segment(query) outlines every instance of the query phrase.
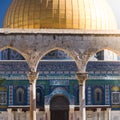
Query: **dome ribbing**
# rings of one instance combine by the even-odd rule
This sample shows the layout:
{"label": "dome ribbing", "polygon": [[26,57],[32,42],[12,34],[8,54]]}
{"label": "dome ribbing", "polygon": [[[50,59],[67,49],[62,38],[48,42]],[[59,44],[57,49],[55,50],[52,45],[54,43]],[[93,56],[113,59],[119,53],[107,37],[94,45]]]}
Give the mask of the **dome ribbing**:
{"label": "dome ribbing", "polygon": [[91,30],[112,30],[117,29],[115,20],[113,14],[106,1],[104,0],[13,0],[6,14],[3,25],[3,28],[44,28],[63,29],[72,29]]}

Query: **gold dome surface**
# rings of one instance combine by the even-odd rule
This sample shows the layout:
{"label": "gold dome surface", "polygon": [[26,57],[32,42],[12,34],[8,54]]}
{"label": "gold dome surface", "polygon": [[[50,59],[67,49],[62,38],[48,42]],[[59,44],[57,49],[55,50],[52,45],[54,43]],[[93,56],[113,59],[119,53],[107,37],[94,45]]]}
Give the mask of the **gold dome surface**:
{"label": "gold dome surface", "polygon": [[3,28],[39,28],[44,28],[63,29],[72,29],[91,30],[112,30],[117,29],[115,20],[113,14],[106,1],[107,0],[13,0],[6,14],[3,25]]}

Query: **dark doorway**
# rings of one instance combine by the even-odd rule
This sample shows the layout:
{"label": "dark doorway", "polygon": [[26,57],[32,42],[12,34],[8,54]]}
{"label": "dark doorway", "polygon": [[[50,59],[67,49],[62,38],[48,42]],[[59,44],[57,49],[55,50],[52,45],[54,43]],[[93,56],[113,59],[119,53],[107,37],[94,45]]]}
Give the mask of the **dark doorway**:
{"label": "dark doorway", "polygon": [[69,102],[67,98],[63,96],[56,96],[54,97],[53,97],[50,103],[51,116],[51,120],[69,120]]}

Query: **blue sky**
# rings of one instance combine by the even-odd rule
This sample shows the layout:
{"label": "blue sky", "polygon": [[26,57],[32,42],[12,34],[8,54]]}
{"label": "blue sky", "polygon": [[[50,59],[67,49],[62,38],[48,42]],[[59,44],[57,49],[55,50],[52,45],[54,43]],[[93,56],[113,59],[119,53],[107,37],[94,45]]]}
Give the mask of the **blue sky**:
{"label": "blue sky", "polygon": [[11,0],[0,0],[0,29],[2,27],[2,23],[4,18],[4,16],[8,7],[11,2]]}

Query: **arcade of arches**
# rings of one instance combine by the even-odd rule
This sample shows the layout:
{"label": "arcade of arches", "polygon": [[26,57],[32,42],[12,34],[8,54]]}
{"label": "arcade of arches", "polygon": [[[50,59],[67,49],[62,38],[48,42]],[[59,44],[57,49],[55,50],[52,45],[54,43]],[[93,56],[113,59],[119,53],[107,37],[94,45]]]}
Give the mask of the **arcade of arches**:
{"label": "arcade of arches", "polygon": [[[120,33],[117,29],[115,18],[106,0],[81,0],[12,0],[10,5],[6,13],[3,23],[3,27],[0,31],[0,50],[3,50],[0,55],[2,59],[0,62],[0,120],[119,120],[120,116],[120,62],[115,60],[119,59],[116,54],[120,55]],[[109,54],[108,50],[115,52]],[[105,61],[98,61],[97,59],[105,60]],[[108,60],[114,58],[114,61]],[[102,49],[104,51],[99,54]]]}
{"label": "arcade of arches", "polygon": [[[108,78],[105,76],[99,76],[99,74],[105,75],[112,75],[108,77],[114,78],[113,72],[105,68],[106,62],[94,62],[90,64],[87,64],[90,59],[94,54],[100,50],[107,49],[111,50],[119,55],[120,53],[120,33],[110,32],[104,32],[100,33],[99,31],[95,32],[90,32],[86,31],[84,34],[80,31],[66,30],[39,30],[41,31],[34,30],[34,33],[32,30],[26,31],[28,30],[17,30],[2,29],[0,32],[0,49],[3,50],[9,48],[19,52],[23,56],[19,62],[13,61],[0,63],[1,67],[3,65],[9,64],[9,67],[14,66],[10,71],[8,67],[6,74],[10,74],[7,79],[9,83],[9,90],[16,90],[13,93],[9,91],[9,95],[10,99],[7,107],[7,113],[9,117],[5,120],[13,120],[14,117],[16,120],[20,119],[41,120],[59,120],[59,115],[62,120],[89,120],[93,119],[106,120],[111,119],[110,114],[112,106],[115,110],[116,104],[110,104],[109,97],[106,98],[101,96],[106,96],[109,92],[109,86],[107,86],[109,82],[105,85],[100,86],[99,80],[95,78],[98,77],[102,81],[101,84],[103,84],[103,77],[107,82]],[[46,54],[55,50],[60,50],[64,51],[68,54],[66,60],[56,60],[52,59],[48,64],[48,60],[42,60]],[[96,95],[96,102],[89,97],[92,87],[89,86],[93,81],[94,78],[98,83],[95,88],[96,90],[92,93]],[[17,81],[13,87],[10,81],[12,76],[12,80],[17,73],[17,69],[21,70],[21,76],[19,76],[19,81],[16,76]],[[98,64],[100,68],[103,64],[104,71],[97,71],[95,66],[95,70],[91,71],[91,65]],[[111,90],[114,90],[112,94],[116,97],[115,102],[118,98],[115,96],[116,90],[119,94],[119,87],[113,86],[112,85]],[[12,97],[16,93],[19,98],[15,103]],[[26,95],[26,102],[23,102],[23,95]],[[118,71],[119,73],[119,69],[113,71],[116,76]],[[4,69],[1,68],[1,73],[6,70],[7,67]],[[29,91],[29,94],[21,91],[25,90]],[[3,89],[2,95],[7,90]],[[21,79],[24,74],[26,78]],[[91,83],[87,83],[86,80],[91,81]],[[104,91],[103,86],[105,86],[105,92],[101,92]],[[104,74],[105,70],[109,72]],[[104,117],[99,117],[100,115],[104,115]],[[27,84],[28,88],[23,85]],[[46,80],[46,84],[45,86],[44,80]],[[41,98],[40,103],[39,102],[39,98]],[[11,112],[16,110],[18,112]],[[70,56],[73,60],[69,59]],[[60,66],[60,71],[58,66],[58,65]],[[26,75],[26,73],[29,69],[29,71]],[[93,76],[93,72],[96,73]],[[26,82],[25,79],[29,79]],[[43,81],[39,81],[40,78]],[[87,85],[86,89],[85,87],[86,83]],[[36,99],[38,103],[36,105]],[[86,101],[90,99],[91,101]],[[94,111],[96,113],[93,115]],[[22,113],[24,118],[22,118]],[[50,89],[48,86],[49,83]],[[49,94],[46,92],[49,91]],[[116,62],[118,65],[120,64]],[[74,63],[74,67],[72,66]],[[12,73],[8,73],[12,71]],[[23,70],[25,73],[23,74]],[[64,82],[60,81],[64,80]],[[40,96],[44,96],[43,98]],[[114,99],[112,102],[114,103]],[[25,59],[26,61],[22,60]],[[63,73],[64,77],[62,75]]]}

